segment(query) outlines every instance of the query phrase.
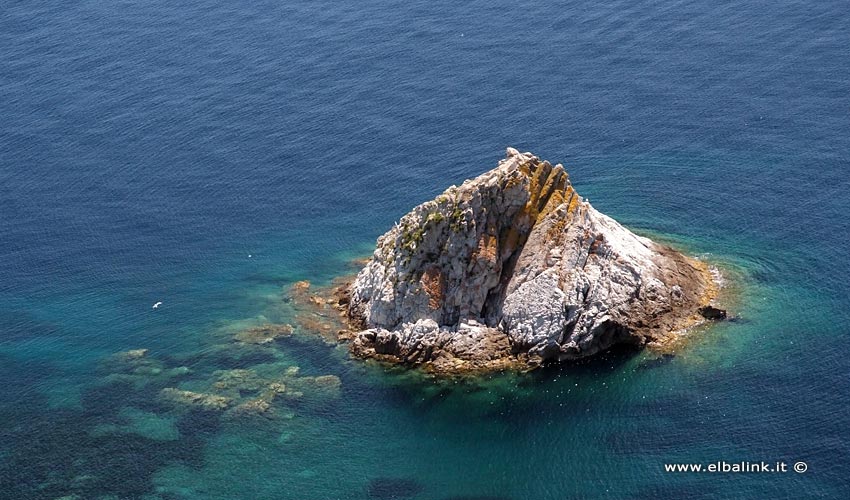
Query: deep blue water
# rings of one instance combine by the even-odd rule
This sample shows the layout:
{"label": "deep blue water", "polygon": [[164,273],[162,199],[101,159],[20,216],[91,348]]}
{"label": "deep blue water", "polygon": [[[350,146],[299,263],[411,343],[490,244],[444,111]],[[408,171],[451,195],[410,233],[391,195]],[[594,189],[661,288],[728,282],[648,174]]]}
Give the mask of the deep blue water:
{"label": "deep blue water", "polygon": [[[7,0],[0,7],[0,490],[0,499],[351,499],[836,498],[850,498],[850,253],[847,248],[850,206],[850,22],[845,1],[513,2],[494,1],[216,2],[207,0],[127,2]],[[369,253],[376,237],[412,206],[493,166],[509,145],[566,165],[576,188],[600,209],[638,231],[670,241],[725,268],[730,279],[729,305],[741,319],[697,332],[670,363],[652,364],[653,354],[613,355],[586,365],[448,384],[364,366],[338,349],[305,335],[246,354],[221,354],[233,332],[256,323],[293,321],[285,290],[299,279],[322,283],[350,271],[349,260]],[[343,381],[339,397],[283,404],[287,418],[265,421],[230,419],[212,412],[183,412],[161,401],[162,387],[206,391],[220,369],[247,368],[270,377],[294,365],[309,375],[335,374]],[[664,473],[663,463],[721,461],[806,461],[807,473],[745,474]],[[188,367],[189,375],[114,377],[107,360],[115,352],[145,347],[160,370]]]}

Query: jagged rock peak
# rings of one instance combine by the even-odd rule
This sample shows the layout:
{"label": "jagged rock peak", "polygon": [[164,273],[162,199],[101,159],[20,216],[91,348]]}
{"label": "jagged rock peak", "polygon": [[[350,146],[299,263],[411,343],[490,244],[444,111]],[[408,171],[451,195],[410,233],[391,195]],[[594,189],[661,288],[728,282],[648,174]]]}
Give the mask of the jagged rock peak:
{"label": "jagged rock peak", "polygon": [[573,359],[593,355],[621,342],[641,344],[664,337],[696,320],[698,308],[711,302],[715,287],[704,264],[635,234],[593,208],[575,192],[563,167],[508,147],[506,158],[494,169],[447,190],[437,198],[417,206],[377,241],[375,253],[350,287],[349,318],[363,329],[351,342],[355,354],[408,363],[426,363],[438,372],[501,368],[519,363],[537,364],[548,359]]}

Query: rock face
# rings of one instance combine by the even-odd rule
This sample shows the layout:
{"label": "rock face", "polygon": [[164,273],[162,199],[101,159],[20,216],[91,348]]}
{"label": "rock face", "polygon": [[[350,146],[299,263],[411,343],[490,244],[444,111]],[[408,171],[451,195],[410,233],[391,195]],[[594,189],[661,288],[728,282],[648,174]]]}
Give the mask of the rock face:
{"label": "rock face", "polygon": [[633,233],[595,209],[575,192],[563,167],[545,162],[530,154],[510,149],[496,168],[413,209],[380,238],[372,258],[357,276],[347,297],[349,317],[362,331],[355,335],[350,346],[355,354],[408,363],[426,363],[436,371],[486,370],[550,360],[575,359],[594,355],[618,343],[642,344],[663,338],[697,320],[699,308],[710,303],[716,288],[704,264]]}

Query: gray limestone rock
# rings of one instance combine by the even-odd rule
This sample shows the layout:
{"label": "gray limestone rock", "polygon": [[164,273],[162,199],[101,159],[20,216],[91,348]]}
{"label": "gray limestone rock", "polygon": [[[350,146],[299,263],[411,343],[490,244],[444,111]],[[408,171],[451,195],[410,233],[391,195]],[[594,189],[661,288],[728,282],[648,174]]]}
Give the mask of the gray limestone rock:
{"label": "gray limestone rock", "polygon": [[664,338],[694,322],[698,309],[710,302],[716,289],[705,264],[633,233],[595,209],[574,191],[563,168],[510,148],[497,168],[449,189],[435,199],[415,208],[378,240],[375,253],[351,285],[348,313],[353,323],[367,327],[351,341],[355,354],[414,364],[429,363],[437,371],[492,369],[527,363],[534,365],[546,360],[575,359],[593,355],[620,343],[642,344]]}

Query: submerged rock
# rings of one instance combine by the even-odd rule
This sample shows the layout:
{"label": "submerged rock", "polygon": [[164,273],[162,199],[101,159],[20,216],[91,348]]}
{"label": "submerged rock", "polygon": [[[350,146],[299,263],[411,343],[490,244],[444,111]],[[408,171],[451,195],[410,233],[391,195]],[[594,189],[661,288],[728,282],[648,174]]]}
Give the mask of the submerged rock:
{"label": "submerged rock", "polygon": [[263,398],[256,398],[247,401],[236,406],[230,410],[228,416],[233,417],[258,416],[266,418],[272,418],[274,415],[274,411],[271,399]]}
{"label": "submerged rock", "polygon": [[102,380],[106,383],[128,383],[140,388],[152,383],[167,383],[172,379],[188,375],[192,372],[188,367],[182,366],[167,368],[164,363],[149,356],[149,349],[134,349],[113,354],[105,359],[100,363],[100,371],[108,374]]}
{"label": "submerged rock", "polygon": [[640,370],[646,370],[660,367],[668,364],[674,360],[676,356],[672,353],[663,353],[662,355],[652,359],[648,359],[640,362],[637,367]]}
{"label": "submerged rock", "polygon": [[342,384],[340,378],[334,375],[323,375],[314,377],[310,376],[289,378],[284,378],[286,390],[285,395],[291,396],[295,399],[306,398],[310,400],[319,402],[335,400],[340,396]]}
{"label": "submerged rock", "polygon": [[116,353],[103,360],[101,364],[101,369],[108,372],[115,373],[146,375],[158,375],[163,370],[163,364],[149,356],[149,349],[135,349]]}
{"label": "submerged rock", "polygon": [[234,336],[234,341],[250,344],[255,344],[259,345],[272,343],[278,339],[290,336],[293,332],[293,327],[288,324],[266,324],[245,329],[238,332]]}
{"label": "submerged rock", "polygon": [[351,349],[357,355],[428,366],[437,371],[459,371],[501,368],[512,365],[537,365],[543,361],[576,359],[594,355],[620,343],[641,345],[660,340],[700,320],[698,308],[708,304],[717,290],[706,264],[633,233],[598,211],[575,192],[564,169],[529,154],[510,149],[498,167],[413,209],[379,239],[374,254],[342,298],[352,324],[362,330],[352,338]]}
{"label": "submerged rock", "polygon": [[292,285],[288,293],[288,297],[295,311],[295,321],[301,330],[318,335],[331,344],[335,344],[341,334],[345,332],[347,307],[342,306],[338,301],[344,298],[338,298],[336,293],[340,285],[334,284],[329,287],[321,287],[315,288],[307,281],[299,281]]}
{"label": "submerged rock", "polygon": [[160,396],[165,400],[178,405],[192,407],[197,407],[206,410],[212,410],[221,411],[227,409],[233,402],[232,398],[211,394],[194,392],[175,388],[165,388],[160,392]]}
{"label": "submerged rock", "polygon": [[268,382],[257,375],[253,370],[245,369],[234,369],[230,370],[220,370],[213,373],[217,379],[213,386],[214,389],[224,391],[233,390],[238,393],[243,392],[257,392],[266,387]]}
{"label": "submerged rock", "polygon": [[147,357],[149,350],[145,348],[138,349],[134,349],[121,352],[117,353],[113,355],[113,359],[123,362],[134,362],[142,359]]}

